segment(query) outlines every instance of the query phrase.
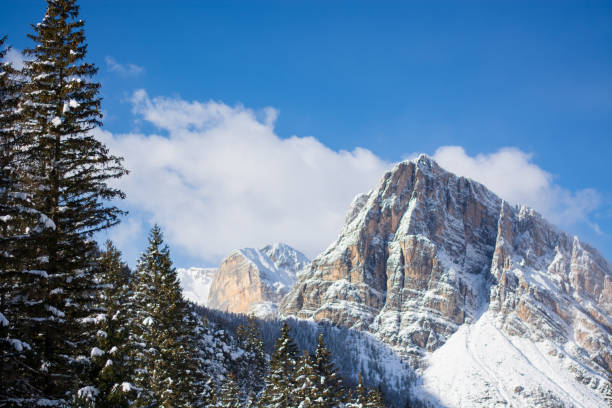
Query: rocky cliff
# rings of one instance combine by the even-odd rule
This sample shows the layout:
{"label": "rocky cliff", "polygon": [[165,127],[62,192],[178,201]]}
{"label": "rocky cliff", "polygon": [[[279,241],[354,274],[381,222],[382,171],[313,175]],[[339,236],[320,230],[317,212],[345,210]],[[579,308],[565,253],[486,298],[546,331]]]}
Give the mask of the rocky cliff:
{"label": "rocky cliff", "polygon": [[285,244],[274,244],[260,249],[246,248],[234,251],[222,261],[212,282],[208,299],[207,306],[216,309],[236,313],[254,314],[259,317],[269,317],[275,315],[280,301],[288,292],[295,282],[297,272],[305,267],[309,262],[305,255]]}
{"label": "rocky cliff", "polygon": [[[612,276],[610,264],[592,248],[553,227],[532,210],[508,204],[477,182],[447,172],[423,154],[418,159],[401,163],[385,174],[375,189],[356,198],[350,207],[343,230],[337,240],[308,267],[280,306],[279,315],[321,320],[368,331],[412,361],[423,375],[423,399],[455,406],[556,406],[597,406],[604,403],[598,393],[604,389],[603,377],[612,369]],[[471,365],[464,362],[462,375],[486,387],[461,386],[447,361],[446,371],[437,369],[441,363],[435,353],[456,356],[462,353],[470,356]],[[539,372],[535,377],[508,376],[498,372],[501,366],[510,371]],[[511,363],[500,360],[493,365],[483,351],[515,357]],[[519,353],[523,339],[536,346],[539,354]],[[451,399],[446,401],[435,391],[440,386]],[[563,379],[551,380],[560,369],[567,374]],[[445,376],[454,379],[443,385]],[[496,381],[498,377],[515,379]]]}

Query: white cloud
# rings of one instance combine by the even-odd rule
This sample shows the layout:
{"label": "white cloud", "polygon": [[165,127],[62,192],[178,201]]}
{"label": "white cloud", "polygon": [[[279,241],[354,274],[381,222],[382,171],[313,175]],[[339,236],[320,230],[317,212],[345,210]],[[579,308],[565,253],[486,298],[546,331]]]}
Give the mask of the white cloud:
{"label": "white cloud", "polygon": [[[127,205],[137,219],[129,221],[110,233],[120,248],[131,254],[143,248],[146,225],[156,222],[161,225],[171,246],[212,266],[233,249],[241,247],[259,247],[272,242],[285,241],[313,258],[335,239],[341,227],[349,204],[356,194],[371,190],[391,165],[365,149],[357,147],[352,151],[334,151],[312,137],[281,138],[275,133],[274,122],[279,113],[274,109],[267,108],[257,112],[239,105],[234,107],[218,102],[191,102],[176,98],[151,98],[142,89],[132,94],[133,113],[159,128],[161,134],[135,134],[114,135],[99,130],[101,136],[112,151],[124,157],[131,174],[120,180],[120,187],[128,194]],[[555,184],[552,175],[534,164],[530,155],[515,148],[505,148],[493,153],[468,156],[462,147],[443,146],[432,156],[446,169],[481,182],[510,202],[526,204],[541,212],[553,222],[563,226],[579,223],[592,225],[588,217],[601,203],[601,196],[594,190],[568,191]]]}
{"label": "white cloud", "polygon": [[[357,193],[371,189],[390,165],[365,149],[357,148],[350,152],[331,150],[312,137],[279,138],[273,127],[278,112],[270,107],[259,113],[238,105],[233,107],[217,102],[191,102],[168,98],[151,98],[143,91],[137,91],[133,98],[135,112],[161,129],[164,135],[127,134],[114,136],[107,132],[101,134],[106,144],[116,153],[124,156],[131,174],[120,181],[122,189],[128,193],[127,207],[152,215],[150,221],[160,223],[170,243],[203,260],[217,261],[235,248],[249,246],[259,247],[272,242],[283,241],[314,257],[335,238],[341,227],[348,205]],[[118,230],[121,236],[130,235]]]}
{"label": "white cloud", "polygon": [[127,64],[121,64],[114,58],[108,55],[105,59],[106,64],[109,71],[117,73],[124,76],[137,76],[141,74],[144,70],[144,68],[140,66],[131,63]]}
{"label": "white cloud", "polygon": [[521,203],[533,208],[540,212],[553,223],[563,227],[567,227],[580,223],[591,224],[588,216],[602,204],[602,197],[598,192],[592,189],[585,189],[572,192],[555,184],[553,176],[532,162],[532,155],[515,148],[504,148],[490,154],[479,154],[473,157],[469,156],[461,146],[444,146],[437,149],[433,157],[440,165],[453,173],[473,179],[482,183],[501,197],[512,203]]}

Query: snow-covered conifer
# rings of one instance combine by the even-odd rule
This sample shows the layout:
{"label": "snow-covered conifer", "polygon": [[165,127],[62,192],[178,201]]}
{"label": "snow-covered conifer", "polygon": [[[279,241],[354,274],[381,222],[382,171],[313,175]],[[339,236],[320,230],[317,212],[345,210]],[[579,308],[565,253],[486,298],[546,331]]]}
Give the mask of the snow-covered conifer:
{"label": "snow-covered conifer", "polygon": [[262,405],[266,407],[277,408],[284,408],[298,406],[299,402],[294,393],[295,387],[295,375],[297,348],[289,334],[289,326],[284,322],[281,331],[281,336],[276,340],[275,349],[272,355],[269,372],[266,378],[266,387],[263,394],[262,401]]}
{"label": "snow-covered conifer", "polygon": [[130,298],[131,292],[131,274],[128,268],[121,260],[121,254],[109,240],[100,256],[96,270],[98,282],[101,288],[97,304],[98,311],[100,316],[97,320],[96,345],[92,347],[90,354],[92,359],[91,376],[91,381],[98,391],[95,401],[96,408],[109,407],[128,407],[135,396],[135,386],[131,383],[133,370],[131,356],[130,330],[133,320]]}
{"label": "snow-covered conifer", "polygon": [[238,384],[237,386],[236,380],[232,372],[230,372],[223,386],[220,391],[215,407],[218,408],[239,408],[242,406],[240,402]]}
{"label": "snow-covered conifer", "polygon": [[372,389],[368,394],[367,402],[365,406],[367,408],[385,408],[385,406],[383,400],[382,395],[379,389]]}
{"label": "snow-covered conifer", "polygon": [[249,316],[247,320],[246,324],[239,326],[236,331],[237,338],[240,348],[244,350],[245,354],[241,362],[243,367],[238,371],[240,375],[237,379],[242,394],[245,395],[252,391],[259,393],[263,388],[267,368],[267,364],[261,332],[256,320],[253,316]]}
{"label": "snow-covered conifer", "polygon": [[324,343],[323,335],[319,334],[317,346],[315,351],[313,365],[313,374],[316,381],[313,383],[313,406],[318,407],[339,407],[343,402],[344,391],[343,380],[338,374],[331,360],[331,355]]}
{"label": "snow-covered conifer", "polygon": [[84,370],[89,370],[91,345],[95,339],[95,303],[97,287],[93,278],[95,243],[91,238],[94,233],[116,224],[121,211],[109,204],[109,200],[123,197],[123,193],[107,184],[108,180],[125,174],[120,158],[110,155],[107,148],[91,132],[101,124],[99,85],[89,80],[97,72],[94,65],[84,62],[86,46],[82,20],[78,19],[79,10],[74,0],[48,0],[46,13],[41,23],[34,26],[30,37],[36,45],[24,52],[28,56],[23,73],[24,83],[21,91],[19,130],[27,143],[21,154],[28,163],[23,175],[26,195],[45,226],[32,244],[36,251],[36,256],[27,268],[36,279],[27,290],[29,306],[20,329],[37,356],[36,375],[37,395],[46,404],[62,404],[80,394],[85,398],[95,394],[91,384],[82,383]]}
{"label": "snow-covered conifer", "polygon": [[195,322],[189,306],[183,297],[176,271],[172,264],[168,247],[164,244],[160,226],[154,226],[149,236],[149,246],[140,258],[135,275],[135,287],[132,297],[135,311],[132,342],[137,347],[134,354],[135,368],[135,383],[140,392],[135,405],[139,407],[188,407],[201,406],[203,379],[198,373],[200,359],[194,339]]}
{"label": "snow-covered conifer", "polygon": [[313,406],[314,392],[317,388],[315,382],[318,380],[314,374],[312,357],[309,352],[305,350],[297,363],[295,382],[296,384],[294,392],[298,399],[299,403],[298,408],[307,408]]}

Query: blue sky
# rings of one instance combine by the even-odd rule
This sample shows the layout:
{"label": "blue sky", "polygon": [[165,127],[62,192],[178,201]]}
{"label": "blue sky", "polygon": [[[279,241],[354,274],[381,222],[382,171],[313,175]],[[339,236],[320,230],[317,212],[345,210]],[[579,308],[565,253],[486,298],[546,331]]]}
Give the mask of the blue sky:
{"label": "blue sky", "polygon": [[[266,245],[267,241],[287,241],[312,256],[332,241],[353,194],[372,188],[385,167],[419,152],[445,157],[451,168],[481,173],[503,161],[508,171],[485,184],[515,200],[523,198],[567,231],[578,234],[612,260],[612,213],[609,163],[612,152],[612,4],[608,1],[385,2],[261,1],[222,2],[116,1],[80,1],[89,47],[88,59],[98,65],[105,113],[104,136],[134,168],[135,180],[146,171],[161,181],[138,191],[143,181],[126,182],[124,189],[135,198],[125,204],[132,212],[128,223],[108,236],[120,242],[131,265],[144,244],[144,234],[153,220],[163,224],[178,266],[214,265],[230,247]],[[25,36],[44,13],[45,2],[38,0],[2,1],[0,28],[19,51],[32,44]],[[326,162],[316,179],[308,179],[307,165],[298,173],[281,161],[253,178],[263,159],[291,152],[305,144],[304,152],[289,160]],[[152,168],[147,156],[157,133],[169,143],[162,147],[173,155],[156,158],[167,164]],[[317,213],[324,222],[298,234],[287,231],[308,228],[293,217],[310,220]],[[172,212],[172,201],[154,206],[149,201],[191,195]],[[197,175],[206,171],[224,183],[224,193],[212,198],[216,181]],[[233,145],[227,146],[216,140],[229,132]],[[519,178],[528,186],[503,190]],[[200,148],[207,163],[201,164],[192,150]],[[261,219],[260,224],[242,219],[242,214]],[[297,182],[310,194],[290,190]],[[182,214],[199,220],[172,221]],[[344,181],[349,176],[359,177],[362,183]],[[461,146],[463,150],[440,149],[445,146]],[[529,176],[540,180],[531,189]],[[213,157],[229,158],[217,165]],[[264,144],[250,137],[260,134]],[[251,171],[239,167],[251,163]],[[221,210],[231,200],[226,214]]]}

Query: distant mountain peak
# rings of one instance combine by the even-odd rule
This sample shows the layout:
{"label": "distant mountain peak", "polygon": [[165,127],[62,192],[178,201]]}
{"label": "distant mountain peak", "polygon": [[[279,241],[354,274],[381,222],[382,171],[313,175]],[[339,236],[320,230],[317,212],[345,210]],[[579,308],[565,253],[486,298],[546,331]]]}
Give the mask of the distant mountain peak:
{"label": "distant mountain peak", "polygon": [[265,246],[261,249],[249,248],[244,248],[232,251],[221,263],[210,290],[208,306],[212,308],[235,313],[253,313],[260,317],[267,317],[275,315],[278,304],[284,295],[288,292],[295,282],[297,272],[307,266],[309,262],[305,255],[284,243],[277,243]]}

